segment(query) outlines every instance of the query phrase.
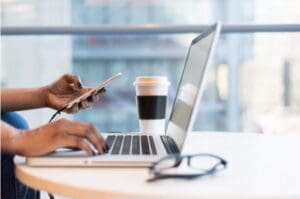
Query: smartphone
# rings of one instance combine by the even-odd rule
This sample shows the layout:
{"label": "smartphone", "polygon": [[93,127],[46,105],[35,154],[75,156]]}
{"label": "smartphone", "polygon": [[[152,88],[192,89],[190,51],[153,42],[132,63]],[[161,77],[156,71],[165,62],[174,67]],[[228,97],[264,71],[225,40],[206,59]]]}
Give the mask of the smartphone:
{"label": "smartphone", "polygon": [[114,75],[106,80],[102,82],[96,87],[85,93],[68,103],[64,106],[66,110],[67,109],[71,108],[74,104],[80,103],[80,102],[85,100],[93,94],[91,93],[97,92],[101,91],[100,90],[108,85],[114,80],[120,77],[123,74],[120,72],[115,75]]}

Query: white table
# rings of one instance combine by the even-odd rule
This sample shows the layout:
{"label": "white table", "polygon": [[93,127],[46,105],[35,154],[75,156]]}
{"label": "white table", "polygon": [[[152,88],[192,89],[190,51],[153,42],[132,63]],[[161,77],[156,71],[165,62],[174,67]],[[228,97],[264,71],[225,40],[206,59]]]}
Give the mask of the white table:
{"label": "white table", "polygon": [[28,185],[34,188],[74,198],[107,198],[111,199],[116,198],[129,198],[127,199],[142,198],[226,198],[230,199],[239,198],[300,198],[300,136],[280,136],[245,133],[193,133],[188,138],[184,150],[185,153],[194,152],[204,152],[213,153],[221,156],[228,160],[228,168],[222,172],[218,173],[214,176],[205,177],[192,180],[177,180],[173,179],[158,181],[151,183],[147,183],[148,173],[148,169],[112,168],[32,168],[27,166],[22,163],[16,163],[16,175],[19,180]]}

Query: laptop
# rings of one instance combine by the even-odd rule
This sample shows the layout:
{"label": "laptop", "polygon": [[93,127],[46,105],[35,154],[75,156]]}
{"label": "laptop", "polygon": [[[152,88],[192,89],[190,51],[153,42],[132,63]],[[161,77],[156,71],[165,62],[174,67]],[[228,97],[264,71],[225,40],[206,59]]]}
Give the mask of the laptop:
{"label": "laptop", "polygon": [[82,151],[60,150],[42,157],[31,157],[27,158],[27,164],[31,166],[51,166],[76,167],[81,166],[86,167],[90,166],[95,167],[107,166],[112,167],[148,167],[160,158],[169,154],[180,153],[183,147],[187,135],[192,129],[196,115],[204,84],[205,74],[214,50],[216,42],[219,36],[221,28],[220,21],[203,32],[192,41],[186,58],[183,71],[179,85],[165,133],[161,135],[148,135],[140,133],[117,133],[103,134],[109,147],[109,151],[107,153],[94,156],[88,156]]}

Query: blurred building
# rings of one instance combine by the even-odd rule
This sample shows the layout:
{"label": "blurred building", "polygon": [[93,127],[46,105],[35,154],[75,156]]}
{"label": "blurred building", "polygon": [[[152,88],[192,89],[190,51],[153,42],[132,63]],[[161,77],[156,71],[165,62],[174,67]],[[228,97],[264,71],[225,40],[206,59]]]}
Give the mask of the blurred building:
{"label": "blurred building", "polygon": [[[75,115],[75,119],[85,120],[94,123],[103,131],[136,131],[138,127],[135,105],[134,89],[132,83],[137,75],[167,75],[171,82],[169,106],[171,107],[189,44],[195,34],[172,35],[168,34],[160,35],[116,35],[52,36],[2,36],[1,41],[1,85],[7,87],[27,87],[44,85],[54,80],[63,73],[72,72],[79,74],[85,84],[95,85],[112,74],[122,71],[124,75],[121,79],[111,85],[103,101],[96,104],[93,109],[85,110]],[[297,49],[300,43],[300,33],[263,33],[251,34],[244,34],[225,34],[220,38],[215,56],[209,72],[209,80],[206,87],[195,126],[195,130],[228,130],[232,131],[245,130],[261,131],[256,127],[261,117],[274,111],[281,107],[298,108],[300,103],[299,77],[300,53]],[[263,24],[282,23],[297,23],[300,19],[299,9],[300,2],[292,0],[280,0],[270,1],[248,0],[243,1],[231,0],[175,0],[171,2],[166,0],[126,0],[122,1],[112,0],[28,0],[1,1],[1,8],[2,26],[55,26],[112,24],[116,25],[129,24],[210,24],[217,20],[221,20],[225,24],[259,23]],[[33,128],[47,122],[53,110],[42,110],[21,112],[29,121]]]}
{"label": "blurred building", "polygon": [[[53,36],[44,36],[40,37],[36,36],[1,36],[1,87],[34,87],[46,85],[58,78],[61,74],[72,71],[72,42],[69,37]],[[19,0],[17,1],[1,1],[1,18],[2,26],[34,26],[57,25],[57,20],[62,25],[70,25],[70,5],[68,0],[63,0],[59,1],[59,6],[53,1]],[[21,113],[28,121],[31,128],[47,123],[54,111],[47,109],[40,109],[38,110],[22,111]]]}
{"label": "blurred building", "polygon": [[[134,89],[132,84],[136,76],[143,75],[166,75],[171,80],[172,86],[170,92],[169,109],[171,108],[177,86],[183,67],[184,61],[190,41],[195,36],[183,36],[179,37],[169,36],[138,35],[122,36],[118,35],[106,36],[95,36],[73,36],[73,71],[81,76],[84,82],[94,85],[101,80],[119,71],[124,74],[121,80],[108,88],[108,92],[103,102],[96,105],[94,109],[82,112],[76,115],[75,118],[91,121],[105,131],[113,131],[117,130],[134,131],[138,130],[134,93]],[[231,15],[230,9],[236,9],[227,3],[220,3],[220,1],[192,1],[193,8],[188,7],[187,12],[193,13],[193,19],[189,19],[189,15],[183,11],[187,5],[182,1],[175,0],[172,4],[165,4],[160,1],[123,1],[122,3],[113,1],[72,1],[72,24],[153,24],[176,24],[181,23],[186,20],[190,23],[197,23],[201,24],[211,22],[218,18],[225,18]],[[226,106],[227,99],[221,99],[217,85],[217,79],[214,77],[221,63],[228,65],[231,62],[229,58],[236,59],[235,52],[238,46],[233,46],[231,54],[222,53],[220,50],[211,71],[211,78],[205,92],[203,101],[195,127],[198,130],[219,130],[226,129],[228,124],[225,118],[226,114]],[[252,38],[248,36],[243,38],[243,44],[251,47],[239,53],[239,61],[242,61],[251,54]],[[224,49],[221,47],[232,43],[225,35],[220,42],[218,48]],[[245,14],[251,17],[251,13],[243,13],[235,12],[234,17],[242,19]],[[233,38],[235,43],[241,44],[241,38]],[[207,8],[202,14],[197,11],[197,8],[204,10],[203,8]],[[238,124],[229,124],[234,128],[238,128]],[[182,8],[183,12],[169,12],[174,10],[178,11]],[[196,16],[200,16],[195,22]],[[234,5],[238,7],[239,3]],[[249,12],[253,10],[249,8]]]}

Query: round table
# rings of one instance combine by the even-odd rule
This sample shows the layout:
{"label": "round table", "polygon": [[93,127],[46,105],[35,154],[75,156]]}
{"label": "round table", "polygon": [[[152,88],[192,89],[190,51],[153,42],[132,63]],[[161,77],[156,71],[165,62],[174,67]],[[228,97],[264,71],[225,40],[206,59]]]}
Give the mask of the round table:
{"label": "round table", "polygon": [[26,165],[24,161],[16,161],[16,175],[19,180],[30,187],[73,198],[107,198],[111,199],[116,198],[128,199],[141,198],[243,198],[300,198],[300,136],[285,136],[265,135],[250,133],[214,133],[194,132],[189,135],[183,150],[184,153],[188,153],[207,152],[219,155],[228,161],[228,168],[214,175],[191,180],[173,179],[162,180],[149,183],[146,181],[149,177],[148,168],[62,168],[30,167]]}

